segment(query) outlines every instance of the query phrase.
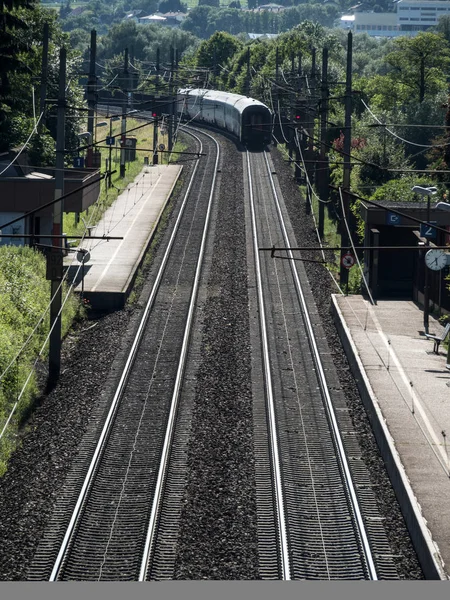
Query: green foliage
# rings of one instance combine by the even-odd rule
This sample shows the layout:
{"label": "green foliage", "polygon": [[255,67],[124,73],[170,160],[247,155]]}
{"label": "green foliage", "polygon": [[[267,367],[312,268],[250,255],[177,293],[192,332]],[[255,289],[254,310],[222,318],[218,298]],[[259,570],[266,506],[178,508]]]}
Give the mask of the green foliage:
{"label": "green foliage", "polygon": [[426,187],[435,185],[432,179],[418,176],[406,176],[398,179],[392,180],[379,187],[370,197],[370,200],[378,202],[386,201],[395,202],[423,202],[426,204],[427,200],[411,191],[412,187],[416,185]]}
{"label": "green foliage", "polygon": [[412,99],[423,103],[426,95],[433,95],[442,89],[446,82],[445,75],[445,69],[450,63],[450,50],[449,45],[443,35],[429,32],[421,32],[415,37],[399,37],[395,39],[393,49],[386,57],[386,61],[391,70],[389,76],[391,80],[401,83],[412,91]]}
{"label": "green foliage", "polygon": [[[33,368],[33,363],[40,352],[49,331],[49,315],[47,311],[43,321],[37,325],[47,308],[50,298],[50,282],[45,279],[45,259],[41,253],[28,247],[0,246],[0,376],[12,362],[11,367],[0,382],[0,432]],[[22,395],[16,412],[7,432],[0,442],[0,476],[4,470],[6,459],[14,448],[15,436],[22,415],[30,405],[37,390],[34,374],[29,380]],[[62,316],[62,333],[66,334],[76,314],[78,303],[74,296],[70,296],[63,309]],[[30,340],[14,362],[15,357],[30,335]]]}
{"label": "green foliage", "polygon": [[[107,71],[105,75],[105,83],[107,83],[123,69],[123,53],[125,48],[133,49],[134,59],[138,61],[155,62],[157,49],[160,48],[160,59],[162,64],[170,62],[170,47],[176,47],[181,55],[188,49],[197,47],[198,41],[192,34],[177,28],[161,27],[157,25],[140,25],[132,21],[125,21],[111,27],[107,35],[103,36],[98,40],[97,49],[98,60],[107,61]],[[142,72],[143,78],[147,77],[148,73],[147,66]]]}
{"label": "green foliage", "polygon": [[162,13],[173,12],[178,12],[187,13],[187,5],[180,0],[160,0],[158,7],[158,11]]}
{"label": "green foliage", "polygon": [[214,69],[216,65],[226,65],[231,57],[242,49],[242,44],[233,36],[224,32],[217,32],[206,41],[201,43],[197,52],[197,66]]}

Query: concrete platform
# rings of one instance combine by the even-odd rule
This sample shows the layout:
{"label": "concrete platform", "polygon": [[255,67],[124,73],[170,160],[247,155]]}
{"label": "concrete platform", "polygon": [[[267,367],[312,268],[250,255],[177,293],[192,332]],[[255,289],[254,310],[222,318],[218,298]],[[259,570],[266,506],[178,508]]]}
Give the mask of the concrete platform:
{"label": "concrete platform", "polygon": [[[450,372],[446,368],[446,352],[443,346],[438,356],[433,353],[433,342],[424,336],[423,312],[411,301],[380,300],[374,307],[361,296],[345,296],[333,295],[333,306],[336,323],[384,458],[418,554],[427,577],[432,578],[449,579],[450,566]],[[430,333],[440,333],[444,328],[430,316]]]}
{"label": "concrete platform", "polygon": [[[162,213],[177,181],[182,169],[180,165],[157,165],[145,167],[132,183],[121,193],[111,207],[106,211],[101,220],[91,231],[92,236],[110,235],[124,239],[107,241],[85,238],[79,247],[89,251],[90,258],[84,267],[84,274],[79,271],[76,280],[76,292],[81,292],[83,286],[84,296],[91,304],[94,309],[111,310],[122,308],[131,290],[138,269],[145,253],[150,244]],[[79,264],[71,253],[65,260],[65,265],[70,269],[69,277],[78,270]]]}

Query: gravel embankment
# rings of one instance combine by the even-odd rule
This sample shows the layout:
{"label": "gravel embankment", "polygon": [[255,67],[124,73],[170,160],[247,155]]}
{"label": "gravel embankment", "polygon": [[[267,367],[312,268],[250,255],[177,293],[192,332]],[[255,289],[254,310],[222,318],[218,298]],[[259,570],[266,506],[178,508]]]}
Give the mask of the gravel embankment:
{"label": "gravel embankment", "polygon": [[[78,445],[86,429],[91,412],[100,393],[129,322],[131,311],[123,310],[91,322],[84,322],[66,338],[63,347],[61,374],[60,381],[51,393],[41,397],[35,410],[21,434],[20,448],[11,457],[7,472],[0,481],[0,580],[22,580],[46,525],[59,490],[77,452]],[[88,329],[95,323],[95,327]]]}

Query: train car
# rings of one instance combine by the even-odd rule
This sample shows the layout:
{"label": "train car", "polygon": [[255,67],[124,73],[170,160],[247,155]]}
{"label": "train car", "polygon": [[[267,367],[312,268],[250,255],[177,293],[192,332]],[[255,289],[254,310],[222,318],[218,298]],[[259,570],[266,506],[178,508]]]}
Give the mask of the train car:
{"label": "train car", "polygon": [[269,108],[257,100],[244,96],[227,92],[203,89],[179,89],[178,94],[178,113],[190,120],[204,122],[226,130],[239,139],[239,141],[249,146],[262,146],[271,142],[272,124],[272,114]]}

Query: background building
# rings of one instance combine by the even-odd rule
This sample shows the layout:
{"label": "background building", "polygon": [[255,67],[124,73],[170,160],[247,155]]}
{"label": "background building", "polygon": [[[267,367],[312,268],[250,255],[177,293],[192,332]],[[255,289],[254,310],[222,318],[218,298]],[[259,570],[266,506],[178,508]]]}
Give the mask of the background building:
{"label": "background building", "polygon": [[450,0],[399,0],[397,3],[396,12],[387,13],[361,12],[356,11],[352,14],[342,16],[337,23],[338,27],[350,30],[356,33],[366,33],[371,36],[376,37],[414,36],[421,32],[436,26],[440,17],[446,15],[450,15]]}

